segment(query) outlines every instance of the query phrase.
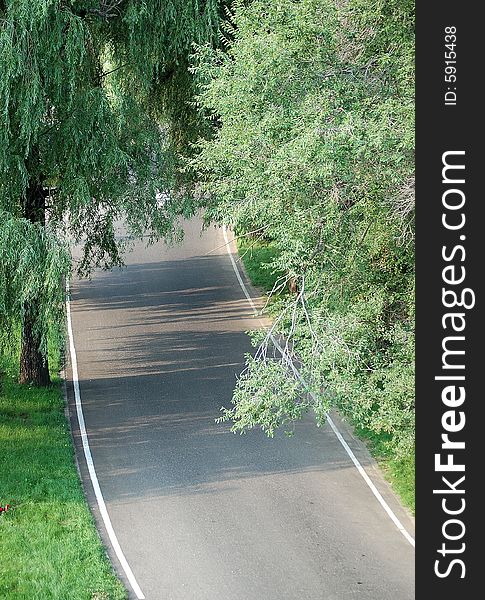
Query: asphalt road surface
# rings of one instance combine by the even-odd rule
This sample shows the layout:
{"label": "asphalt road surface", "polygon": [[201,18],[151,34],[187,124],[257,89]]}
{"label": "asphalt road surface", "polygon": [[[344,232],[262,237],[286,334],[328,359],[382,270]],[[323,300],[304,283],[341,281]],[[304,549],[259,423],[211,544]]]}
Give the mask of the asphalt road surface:
{"label": "asphalt road surface", "polygon": [[[329,426],[317,430],[311,417],[297,425],[294,438],[279,435],[271,441],[260,430],[241,436],[230,433],[228,425],[214,423],[222,405],[229,406],[236,375],[244,364],[244,354],[252,349],[245,331],[260,326],[239,286],[220,230],[210,229],[201,236],[199,220],[187,222],[185,243],[170,249],[162,243],[146,249],[140,242],[127,257],[127,269],[97,273],[91,281],[73,281],[71,309],[81,397],[89,442],[99,483],[117,539],[140,588],[147,600],[406,600],[414,599],[414,550],[377,501]],[[79,425],[75,417],[73,387],[67,383],[77,453],[88,499],[115,567],[133,598],[137,597],[111,545],[98,508],[80,444]],[[407,530],[413,534],[413,521],[396,500],[364,448],[341,423],[344,436],[365,469]]]}

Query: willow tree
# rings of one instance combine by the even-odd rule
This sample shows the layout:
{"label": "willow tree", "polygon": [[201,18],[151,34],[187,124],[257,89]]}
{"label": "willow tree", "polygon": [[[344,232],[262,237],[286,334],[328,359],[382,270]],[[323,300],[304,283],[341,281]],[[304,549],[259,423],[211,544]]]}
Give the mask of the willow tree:
{"label": "willow tree", "polygon": [[162,106],[168,116],[173,80],[184,80],[186,63],[193,44],[211,40],[217,24],[217,0],[136,1],[132,0],[0,0],[0,321],[4,336],[21,328],[20,382],[48,383],[47,339],[63,322],[63,281],[71,269],[68,241],[83,242],[83,254],[76,267],[82,275],[99,266],[108,268],[121,262],[121,248],[115,234],[115,223],[122,218],[132,235],[141,235],[148,230],[154,238],[173,234],[175,217],[182,209],[168,193],[172,185],[168,154],[176,129],[157,107]]}

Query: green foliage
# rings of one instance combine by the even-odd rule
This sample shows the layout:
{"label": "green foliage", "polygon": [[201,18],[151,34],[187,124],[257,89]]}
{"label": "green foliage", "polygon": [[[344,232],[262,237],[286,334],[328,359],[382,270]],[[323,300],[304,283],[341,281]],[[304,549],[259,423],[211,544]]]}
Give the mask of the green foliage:
{"label": "green foliage", "polygon": [[25,219],[15,218],[8,214],[0,211],[0,247],[2,251],[2,259],[0,263],[0,329],[2,333],[0,344],[13,348],[17,345],[19,318],[26,303],[36,302],[41,317],[36,322],[38,338],[40,339],[42,353],[47,355],[48,339],[59,347],[62,343],[63,336],[62,321],[64,314],[65,298],[61,282],[70,270],[70,256],[67,244],[62,242],[50,226],[45,227],[40,224],[32,223]]}
{"label": "green foliage", "polygon": [[234,396],[235,410],[222,408],[223,415],[217,420],[221,422],[231,419],[235,420],[231,431],[242,433],[259,425],[269,437],[273,437],[276,429],[300,418],[308,409],[308,402],[302,401],[302,392],[300,384],[289,376],[286,368],[279,361],[255,359],[248,354],[246,370],[241,374]]}
{"label": "green foliage", "polygon": [[[297,285],[297,293],[280,298],[273,331],[290,339],[289,351],[299,355],[309,387],[318,392],[314,409],[320,421],[330,400],[362,427],[385,434],[387,445],[396,456],[408,456],[414,444],[414,257],[413,248],[414,188],[413,3],[406,0],[373,3],[357,0],[336,4],[327,0],[279,0],[269,3],[257,0],[250,3],[236,3],[231,13],[225,51],[203,46],[196,52],[193,69],[202,87],[198,100],[208,120],[214,122],[213,138],[199,141],[198,154],[187,162],[198,182],[194,194],[200,203],[208,206],[207,218],[233,225],[239,234],[262,229],[276,251],[269,264],[272,270],[286,273]],[[235,430],[259,424],[271,432],[276,423],[272,411],[260,410],[251,374],[246,373],[237,386],[234,408],[224,415],[233,419]],[[272,365],[265,376],[258,361],[248,361],[248,370],[256,377],[274,377],[274,388],[281,382]],[[279,403],[277,423],[295,417],[295,402]],[[271,389],[270,381],[265,379],[265,389]]]}
{"label": "green foliage", "polygon": [[[116,235],[116,226],[122,221],[131,235],[140,236],[148,232],[153,238],[177,236],[176,217],[188,209],[170,190],[175,186],[174,136],[188,119],[192,82],[185,69],[192,44],[212,41],[217,25],[218,0],[197,1],[73,0],[7,0],[0,3],[0,209],[3,222],[0,243],[2,299],[0,317],[3,326],[15,317],[22,321],[22,301],[33,299],[43,307],[35,312],[37,329],[42,332],[41,350],[45,353],[45,332],[55,319],[60,323],[63,316],[58,303],[63,278],[69,275],[64,239],[83,244],[84,253],[76,268],[84,276],[97,266],[106,268],[122,263],[122,243]],[[22,246],[27,254],[19,259],[22,269],[17,276],[10,272]],[[22,218],[39,225],[29,228]],[[40,231],[47,221],[46,232]]]}
{"label": "green foliage", "polygon": [[[129,96],[145,96],[147,108],[155,119],[163,123],[166,148],[164,157],[166,174],[170,177],[172,186],[171,195],[176,195],[177,188],[184,184],[178,157],[181,152],[190,152],[190,144],[200,135],[207,134],[207,129],[194,106],[194,82],[189,70],[188,59],[194,44],[216,44],[221,4],[220,0],[179,0],[168,2],[164,0],[153,0],[141,3],[136,0],[131,0],[123,3],[123,18],[113,20],[110,32],[112,44],[116,51],[116,61],[124,67],[113,76]],[[185,209],[191,210],[186,204]]]}

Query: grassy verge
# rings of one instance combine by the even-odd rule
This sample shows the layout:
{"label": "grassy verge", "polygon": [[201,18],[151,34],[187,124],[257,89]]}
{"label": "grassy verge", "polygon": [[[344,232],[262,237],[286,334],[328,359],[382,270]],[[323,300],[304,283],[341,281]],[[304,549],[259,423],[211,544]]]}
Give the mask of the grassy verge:
{"label": "grassy verge", "polygon": [[278,272],[272,272],[272,269],[265,267],[271,260],[277,256],[277,251],[275,247],[266,242],[255,241],[248,238],[241,238],[237,239],[237,246],[246,272],[252,284],[266,292],[270,292],[273,288],[276,281],[283,273]]}
{"label": "grassy verge", "polygon": [[64,403],[61,386],[58,380],[48,388],[35,388],[17,385],[12,361],[3,359],[4,374],[0,394],[0,505],[10,504],[10,509],[0,515],[0,598],[7,600],[45,600],[49,599],[70,600],[116,600],[126,598],[125,590],[114,574],[103,548],[84,498],[74,461],[72,442],[64,412]]}
{"label": "grassy verge", "polygon": [[405,506],[407,506],[415,514],[415,460],[413,455],[408,455],[401,458],[397,458],[390,453],[386,445],[387,435],[383,433],[377,434],[370,430],[354,426],[354,433],[365,441],[369,449],[378,463],[385,476]]}
{"label": "grassy verge", "polygon": [[[415,463],[414,456],[408,456],[398,459],[390,454],[386,446],[387,434],[379,434],[359,427],[354,424],[355,432],[366,444],[381,468],[386,478],[400,498],[404,505],[408,507],[414,514],[415,508]],[[275,274],[263,266],[276,255],[276,250],[271,244],[257,242],[253,244],[245,238],[240,238],[237,243],[239,252],[247,274],[252,283],[266,292],[271,291],[275,281],[280,274]]]}

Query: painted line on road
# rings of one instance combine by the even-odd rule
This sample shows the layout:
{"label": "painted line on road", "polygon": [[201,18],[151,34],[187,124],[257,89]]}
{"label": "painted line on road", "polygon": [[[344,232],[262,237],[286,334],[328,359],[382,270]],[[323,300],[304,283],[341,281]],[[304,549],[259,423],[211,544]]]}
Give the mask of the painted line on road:
{"label": "painted line on road", "polygon": [[[327,421],[340,443],[369,488],[387,514],[400,532],[411,545],[415,548],[415,540],[406,529],[378,490],[346,441],[328,413],[325,413]],[[259,312],[256,307],[252,298],[247,289],[233,255],[227,233],[227,228],[224,224],[223,231],[227,252],[231,261],[232,266],[242,290],[253,310],[254,315],[259,317]],[[297,368],[290,359],[291,363],[291,367],[295,375],[308,390],[308,386]],[[283,350],[272,334],[270,338],[279,352],[283,354]],[[316,400],[315,396],[310,390],[309,392],[313,399]]]}
{"label": "painted line on road", "polygon": [[76,352],[74,342],[71,315],[69,296],[69,285],[67,282],[67,297],[66,301],[68,333],[71,359],[72,375],[75,399],[77,417],[82,440],[83,449],[91,481],[99,509],[110,541],[113,549],[134,592],[138,600],[144,600],[145,598],[127,561],[122,550],[112,525],[98,480],[90,447],[84,418],[80,391]]}

